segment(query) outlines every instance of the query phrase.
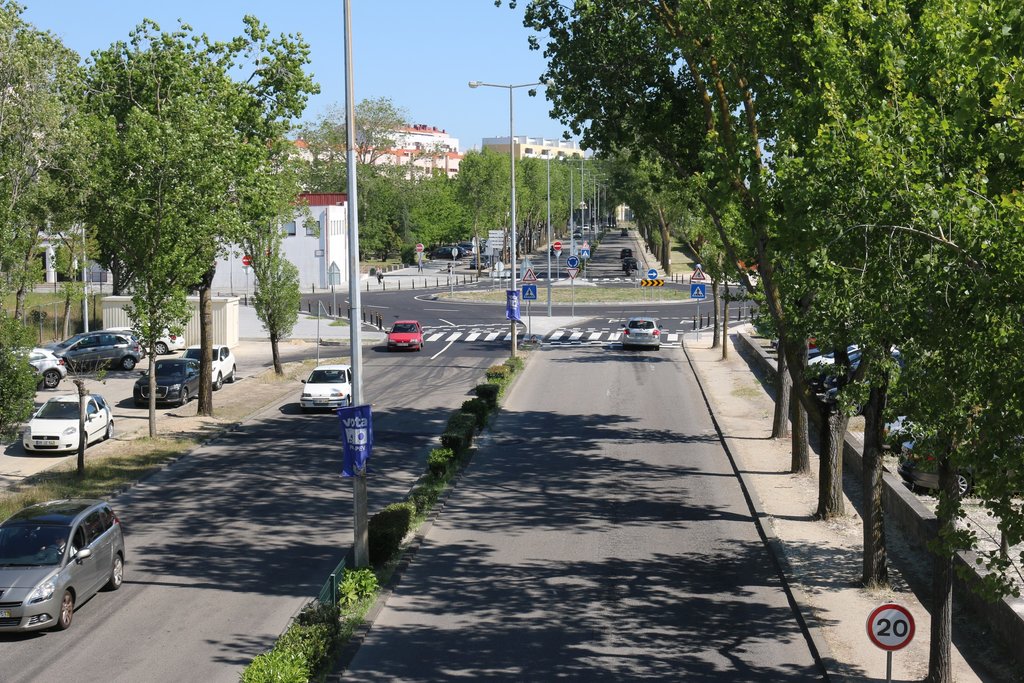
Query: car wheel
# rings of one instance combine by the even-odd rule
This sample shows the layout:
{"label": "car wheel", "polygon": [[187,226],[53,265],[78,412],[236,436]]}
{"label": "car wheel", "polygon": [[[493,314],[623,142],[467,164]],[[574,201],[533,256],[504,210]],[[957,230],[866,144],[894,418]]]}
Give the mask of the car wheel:
{"label": "car wheel", "polygon": [[190,398],[188,388],[186,387],[182,387],[181,392],[180,400],[178,406],[183,406],[188,402]]}
{"label": "car wheel", "polygon": [[236,367],[237,366],[233,365],[231,371],[228,376],[226,380],[229,383],[235,383],[236,379]]}
{"label": "car wheel", "polygon": [[224,382],[222,374],[219,371],[216,378],[213,383],[212,387],[214,391],[218,390],[222,388]]}
{"label": "car wheel", "polygon": [[65,630],[70,627],[73,618],[74,606],[74,597],[70,590],[65,590],[62,599],[57,621],[55,625],[55,630]]}
{"label": "car wheel", "polygon": [[120,365],[123,370],[130,371],[134,369],[136,365],[136,361],[134,357],[130,356],[125,356],[121,361]]}
{"label": "car wheel", "polygon": [[112,420],[108,422],[108,424],[104,436],[104,440],[108,440],[112,438],[114,434],[114,424]]}
{"label": "car wheel", "polygon": [[163,355],[168,354],[169,350],[166,344],[162,342],[157,342],[155,346],[155,351],[157,355]]}
{"label": "car wheel", "polygon": [[972,483],[969,477],[963,474],[956,474],[957,483],[957,487],[961,498],[965,497],[970,492]]}
{"label": "car wheel", "polygon": [[42,380],[42,384],[44,388],[51,389],[56,388],[59,384],[61,380],[61,376],[59,372],[53,369],[48,369],[43,373]]}
{"label": "car wheel", "polygon": [[113,561],[108,581],[105,586],[106,589],[112,591],[119,589],[123,582],[123,560],[120,554],[116,554]]}

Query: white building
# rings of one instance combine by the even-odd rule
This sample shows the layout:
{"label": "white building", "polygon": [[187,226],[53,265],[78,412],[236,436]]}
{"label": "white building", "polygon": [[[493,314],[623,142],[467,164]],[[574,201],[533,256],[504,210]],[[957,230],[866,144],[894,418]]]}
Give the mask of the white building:
{"label": "white building", "polygon": [[[283,225],[282,255],[298,268],[300,288],[304,291],[327,290],[331,285],[347,287],[349,257],[347,219],[347,196],[343,193],[304,193],[299,197],[307,202],[314,222],[305,224],[298,210],[295,219]],[[244,254],[236,248],[218,262],[212,288],[217,295],[240,294],[253,291],[255,286],[253,273],[243,263]]]}

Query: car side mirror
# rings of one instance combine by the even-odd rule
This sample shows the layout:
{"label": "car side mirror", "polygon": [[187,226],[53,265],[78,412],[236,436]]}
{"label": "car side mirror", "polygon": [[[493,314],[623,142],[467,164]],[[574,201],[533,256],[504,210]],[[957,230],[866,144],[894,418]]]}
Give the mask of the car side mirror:
{"label": "car side mirror", "polygon": [[75,560],[79,562],[92,556],[92,549],[88,548],[85,548],[78,550],[74,558]]}
{"label": "car side mirror", "polygon": [[306,383],[306,379],[299,379],[300,383],[306,384],[304,383]]}

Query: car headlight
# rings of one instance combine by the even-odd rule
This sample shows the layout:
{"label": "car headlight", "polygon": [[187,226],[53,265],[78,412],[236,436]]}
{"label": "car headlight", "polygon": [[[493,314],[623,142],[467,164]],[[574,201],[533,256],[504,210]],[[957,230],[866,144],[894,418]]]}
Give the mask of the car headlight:
{"label": "car headlight", "polygon": [[56,589],[56,581],[52,578],[45,581],[36,587],[28,597],[27,602],[30,604],[47,600],[52,597]]}
{"label": "car headlight", "polygon": [[303,392],[301,396],[302,399],[308,399],[312,398],[312,395],[310,393],[304,392]]}
{"label": "car headlight", "polygon": [[168,387],[168,391],[172,392],[176,392],[180,391],[181,387],[181,384],[173,384]]}
{"label": "car headlight", "polygon": [[77,433],[78,429],[76,426],[69,426],[63,430],[62,434],[65,436],[70,436]]}

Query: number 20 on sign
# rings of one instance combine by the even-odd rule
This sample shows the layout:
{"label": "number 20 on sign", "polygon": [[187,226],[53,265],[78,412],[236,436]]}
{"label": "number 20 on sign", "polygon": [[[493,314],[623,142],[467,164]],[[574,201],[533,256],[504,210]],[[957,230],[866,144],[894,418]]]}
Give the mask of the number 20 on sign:
{"label": "number 20 on sign", "polygon": [[891,682],[892,652],[903,648],[912,641],[915,630],[915,625],[913,617],[907,608],[897,604],[890,603],[882,605],[871,612],[867,622],[867,630],[869,639],[878,647],[887,652],[887,669],[886,680]]}

